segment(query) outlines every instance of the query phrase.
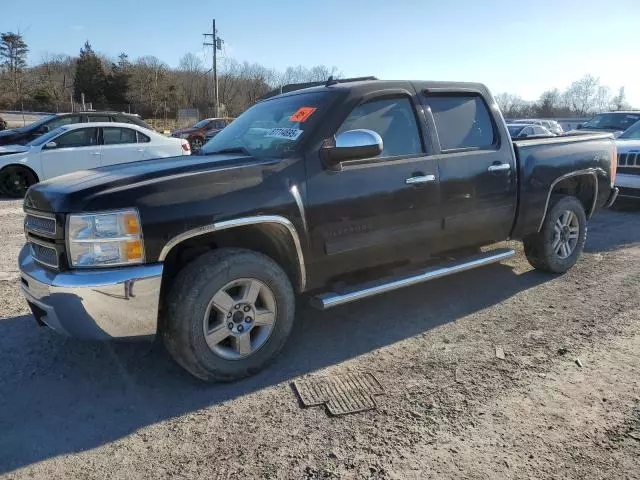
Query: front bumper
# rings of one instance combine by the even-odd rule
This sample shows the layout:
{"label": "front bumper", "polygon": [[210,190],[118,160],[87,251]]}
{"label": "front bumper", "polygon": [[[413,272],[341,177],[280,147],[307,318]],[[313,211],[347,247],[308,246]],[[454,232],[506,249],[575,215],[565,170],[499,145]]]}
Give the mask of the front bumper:
{"label": "front bumper", "polygon": [[144,338],[154,336],[157,330],[159,302],[163,265],[157,264],[62,272],[57,272],[46,269],[34,261],[27,246],[20,251],[19,266],[21,271],[22,291],[38,321],[61,333],[78,338],[96,340]]}
{"label": "front bumper", "polygon": [[620,197],[636,198],[640,198],[640,175],[634,174],[618,173],[615,180],[615,184],[620,190]]}

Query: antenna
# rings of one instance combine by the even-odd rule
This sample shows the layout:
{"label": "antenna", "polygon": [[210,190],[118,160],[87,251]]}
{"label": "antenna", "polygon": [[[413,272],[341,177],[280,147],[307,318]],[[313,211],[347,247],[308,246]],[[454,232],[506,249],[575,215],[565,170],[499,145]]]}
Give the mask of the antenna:
{"label": "antenna", "polygon": [[326,83],[325,82],[325,87],[328,87],[336,84],[339,82],[335,79],[334,78],[332,74],[328,79]]}

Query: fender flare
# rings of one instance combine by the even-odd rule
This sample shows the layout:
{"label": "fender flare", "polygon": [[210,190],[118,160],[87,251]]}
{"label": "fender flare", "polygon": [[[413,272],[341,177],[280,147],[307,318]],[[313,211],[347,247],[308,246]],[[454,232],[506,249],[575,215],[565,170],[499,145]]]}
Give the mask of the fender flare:
{"label": "fender flare", "polygon": [[189,239],[202,235],[231,228],[268,223],[281,225],[286,228],[290,235],[295,247],[298,261],[299,277],[299,292],[305,291],[307,281],[305,264],[299,236],[295,227],[291,221],[285,217],[272,215],[259,215],[261,216],[244,217],[226,221],[219,222],[195,228],[182,233],[170,239],[162,249],[159,258],[160,262],[164,261],[167,257],[172,249],[181,243]]}
{"label": "fender flare", "polygon": [[551,196],[554,189],[557,184],[562,181],[577,176],[590,175],[593,179],[594,191],[591,209],[586,213],[589,220],[595,211],[598,195],[598,174],[597,176],[598,169],[593,168],[591,169],[579,170],[565,174],[557,178],[552,182],[548,192],[542,217],[537,231],[540,232],[545,221],[549,206]]}

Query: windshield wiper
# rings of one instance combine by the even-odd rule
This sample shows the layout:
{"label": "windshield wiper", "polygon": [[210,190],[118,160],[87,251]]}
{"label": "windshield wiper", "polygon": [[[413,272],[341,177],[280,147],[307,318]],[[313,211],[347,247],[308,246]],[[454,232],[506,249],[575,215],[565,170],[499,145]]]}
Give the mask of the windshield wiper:
{"label": "windshield wiper", "polygon": [[239,146],[237,147],[231,147],[223,149],[217,151],[207,152],[204,153],[208,154],[219,154],[238,153],[242,153],[248,156],[252,156],[251,152],[250,152],[244,147]]}

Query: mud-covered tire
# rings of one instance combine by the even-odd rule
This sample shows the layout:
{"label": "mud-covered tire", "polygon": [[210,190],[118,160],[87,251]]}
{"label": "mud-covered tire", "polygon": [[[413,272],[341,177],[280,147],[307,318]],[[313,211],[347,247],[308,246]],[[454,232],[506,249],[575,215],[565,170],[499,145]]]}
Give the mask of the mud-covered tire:
{"label": "mud-covered tire", "polygon": [[[535,268],[539,270],[554,273],[563,273],[569,270],[577,261],[584,248],[587,232],[587,220],[583,205],[578,199],[572,196],[560,196],[552,196],[551,203],[541,229],[537,234],[526,237],[523,242],[526,256],[530,264]],[[577,241],[570,254],[562,259],[562,254],[554,250],[554,241],[557,237],[554,228],[565,218],[566,212],[572,212],[577,222]]]}
{"label": "mud-covered tire", "polygon": [[[197,258],[180,271],[172,283],[167,300],[167,314],[162,333],[166,348],[177,363],[194,376],[205,381],[231,381],[254,374],[266,366],[280,351],[290,334],[295,317],[295,295],[290,281],[283,269],[269,257],[257,252],[241,249],[221,249],[209,252]],[[208,317],[213,297],[228,284],[239,279],[255,279],[268,290],[271,299],[275,306],[275,320],[268,336],[262,345],[248,356],[234,359],[223,358],[208,346],[202,320]]]}

